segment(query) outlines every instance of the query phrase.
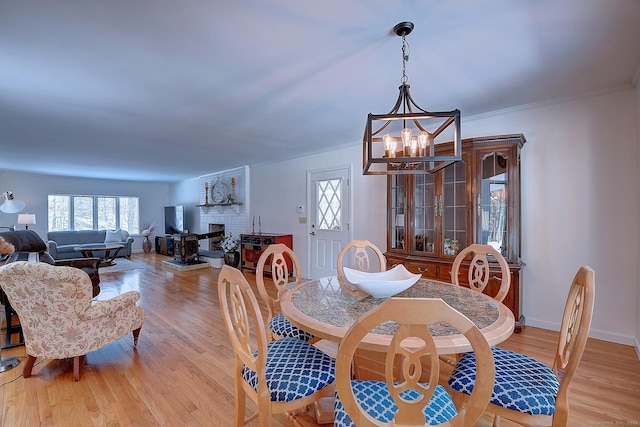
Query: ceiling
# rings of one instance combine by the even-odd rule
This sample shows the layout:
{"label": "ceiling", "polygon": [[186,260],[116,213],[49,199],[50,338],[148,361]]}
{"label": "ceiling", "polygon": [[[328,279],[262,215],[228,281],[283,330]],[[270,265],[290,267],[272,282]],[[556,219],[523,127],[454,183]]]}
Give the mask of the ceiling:
{"label": "ceiling", "polygon": [[15,170],[69,176],[151,181],[176,181],[246,165],[255,165],[361,143],[367,113],[386,113],[394,106],[402,73],[401,39],[391,31],[397,22],[412,21],[416,27],[407,38],[411,52],[406,71],[414,100],[423,108],[432,111],[461,109],[463,128],[465,117],[502,109],[627,87],[637,82],[640,66],[640,0],[464,0],[452,1],[328,0],[324,1],[270,0],[215,1],[211,0],[56,0],[0,0],[0,170]]}

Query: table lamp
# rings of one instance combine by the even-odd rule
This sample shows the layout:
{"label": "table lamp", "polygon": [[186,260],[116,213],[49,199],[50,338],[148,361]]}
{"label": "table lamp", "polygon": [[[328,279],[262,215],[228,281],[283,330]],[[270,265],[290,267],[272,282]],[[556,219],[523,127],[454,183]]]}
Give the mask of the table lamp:
{"label": "table lamp", "polygon": [[23,224],[25,225],[25,229],[27,230],[29,225],[32,224],[36,224],[36,218],[35,214],[32,214],[27,213],[23,214],[19,214],[18,217],[18,224]]}

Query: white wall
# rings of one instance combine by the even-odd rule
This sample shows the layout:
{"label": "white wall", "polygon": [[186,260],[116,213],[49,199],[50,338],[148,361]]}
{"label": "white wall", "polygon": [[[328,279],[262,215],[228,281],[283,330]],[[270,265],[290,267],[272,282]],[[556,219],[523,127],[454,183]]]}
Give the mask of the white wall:
{"label": "white wall", "polygon": [[[386,248],[386,178],[382,176],[363,176],[361,159],[362,149],[359,145],[287,161],[251,168],[251,209],[250,216],[254,215],[262,217],[262,232],[287,233],[293,234],[293,247],[304,269],[308,269],[309,264],[307,243],[309,231],[306,224],[298,222],[300,215],[296,213],[296,204],[307,204],[307,195],[306,172],[351,164],[353,180],[351,184],[353,197],[351,201],[352,215],[354,219],[351,225],[354,239],[368,239],[381,248]],[[309,215],[307,205],[306,212]]]}
{"label": "white wall", "polygon": [[569,285],[578,268],[585,263],[596,271],[596,301],[590,336],[631,345],[637,336],[638,298],[638,147],[637,106],[632,89],[616,92],[573,100],[563,103],[515,110],[467,121],[463,125],[464,135],[522,132],[527,139],[522,155],[522,258],[527,265],[524,270],[523,310],[528,324],[550,329],[558,329]]}

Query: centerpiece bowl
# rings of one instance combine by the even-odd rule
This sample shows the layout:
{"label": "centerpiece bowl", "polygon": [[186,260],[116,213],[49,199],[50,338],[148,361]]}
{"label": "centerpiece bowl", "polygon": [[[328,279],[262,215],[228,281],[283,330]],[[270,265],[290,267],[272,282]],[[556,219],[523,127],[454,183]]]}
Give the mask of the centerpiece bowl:
{"label": "centerpiece bowl", "polygon": [[370,295],[375,298],[386,298],[397,294],[407,289],[413,285],[421,278],[421,274],[415,274],[408,271],[403,265],[399,264],[391,269],[383,272],[366,272],[344,267],[344,274],[347,280],[354,285],[357,289]]}

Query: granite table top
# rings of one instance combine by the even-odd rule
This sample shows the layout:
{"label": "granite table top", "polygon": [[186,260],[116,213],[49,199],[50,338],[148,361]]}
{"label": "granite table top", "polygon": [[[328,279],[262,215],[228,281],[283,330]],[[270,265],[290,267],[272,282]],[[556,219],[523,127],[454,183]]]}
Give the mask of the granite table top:
{"label": "granite table top", "polygon": [[[282,313],[295,325],[320,337],[339,342],[353,323],[361,316],[384,301],[370,296],[354,296],[352,285],[344,279],[333,276],[302,283],[286,292],[281,302]],[[456,286],[449,283],[425,279],[420,279],[415,285],[394,296],[412,298],[440,298],[469,318],[483,333],[492,346],[510,337],[514,327],[514,316],[506,306],[490,297],[461,286]],[[445,323],[428,325],[435,339],[441,353],[460,353],[471,349],[466,338],[454,328]],[[392,322],[386,322],[374,329],[363,341],[363,347],[375,350],[384,350],[398,326]]]}

